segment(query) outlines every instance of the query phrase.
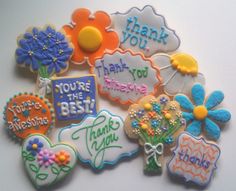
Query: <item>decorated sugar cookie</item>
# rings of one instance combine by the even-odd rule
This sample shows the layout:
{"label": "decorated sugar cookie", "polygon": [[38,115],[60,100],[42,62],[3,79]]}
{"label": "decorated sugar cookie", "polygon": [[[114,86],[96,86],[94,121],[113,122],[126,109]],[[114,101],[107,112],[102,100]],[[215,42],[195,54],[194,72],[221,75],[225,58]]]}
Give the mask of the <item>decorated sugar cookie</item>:
{"label": "decorated sugar cookie", "polygon": [[204,85],[205,84],[205,80],[204,75],[198,72],[198,64],[196,60],[191,56],[187,54],[183,53],[177,53],[172,55],[162,54],[157,54],[152,56],[151,58],[154,64],[159,67],[160,71],[160,74],[163,80],[163,84],[162,85],[166,94],[173,96],[178,93],[181,93],[188,94],[191,92],[191,88],[196,82],[200,83]]}
{"label": "decorated sugar cookie", "polygon": [[102,11],[98,11],[93,14],[87,9],[81,8],[74,11],[72,15],[71,20],[72,20],[70,25],[65,25],[63,28],[67,35],[69,35],[75,48],[74,53],[71,59],[73,63],[81,64],[87,61],[89,65],[93,65],[95,58],[103,55],[104,50],[109,49],[107,50],[112,50],[119,47],[119,38],[116,32],[113,31],[110,26],[111,22],[110,16],[106,13]]}
{"label": "decorated sugar cookie", "polygon": [[65,72],[67,69],[69,64],[69,60],[72,54],[73,50],[72,46],[63,32],[57,31],[51,26],[47,26],[41,29],[42,28],[35,27],[28,29],[24,34],[19,36],[17,41],[18,45],[15,55],[16,55],[16,60],[18,65],[21,66],[29,67],[32,72],[37,72],[39,77],[38,80],[38,85],[37,90],[40,95],[46,95],[51,93],[50,82],[49,77],[55,74],[59,74]]}
{"label": "decorated sugar cookie", "polygon": [[195,138],[195,137],[187,133],[182,133],[179,137],[177,141],[177,145],[173,153],[172,159],[170,161],[167,166],[170,173],[184,178],[186,182],[193,182],[198,185],[203,186],[207,186],[211,180],[213,174],[215,169],[217,168],[216,164],[220,156],[220,150],[217,145],[206,141],[203,137],[199,138]]}
{"label": "decorated sugar cookie", "polygon": [[193,103],[190,100],[186,95],[179,94],[175,96],[175,99],[186,112],[183,112],[183,116],[186,120],[188,124],[186,130],[190,133],[195,136],[199,136],[203,129],[208,139],[219,140],[221,130],[219,126],[221,123],[225,123],[229,121],[231,117],[230,112],[224,109],[213,109],[217,106],[223,101],[224,97],[223,92],[217,90],[213,92],[209,95],[207,99],[205,99],[205,92],[204,87],[200,84],[195,84],[192,88],[191,92],[191,96]]}
{"label": "decorated sugar cookie", "polygon": [[145,159],[145,163],[144,172],[150,174],[154,174],[162,172],[163,155],[167,149],[168,146],[171,147],[174,143],[176,135],[181,131],[184,130],[185,125],[185,121],[182,117],[182,113],[180,109],[179,104],[175,101],[171,101],[169,97],[163,94],[156,98],[151,95],[144,97],[136,104],[131,105],[128,111],[129,113],[125,121],[125,131],[128,136],[133,139],[138,139],[140,145],[144,147]]}
{"label": "decorated sugar cookie", "polygon": [[4,116],[5,121],[7,125],[7,129],[10,135],[19,140],[25,139],[28,136],[33,133],[37,133],[46,134],[51,127],[53,126],[54,122],[54,112],[53,108],[47,99],[38,96],[31,93],[21,93],[17,95],[10,99],[5,107]]}
{"label": "decorated sugar cookie", "polygon": [[96,74],[98,80],[99,90],[100,94],[108,95],[109,98],[113,100],[118,100],[120,103],[125,104],[133,103],[145,95],[152,94],[156,93],[161,82],[161,79],[159,75],[159,70],[155,67],[150,59],[145,58],[142,54],[138,53],[134,53],[129,50],[124,50],[117,49],[112,52],[106,52],[102,57],[97,59],[93,68],[92,69],[92,73]]}
{"label": "decorated sugar cookie", "polygon": [[77,161],[76,158],[76,153],[75,149],[71,146],[65,143],[52,144],[50,140],[45,136],[41,134],[33,134],[26,138],[22,146],[22,157],[24,164],[26,170],[31,180],[36,187],[37,188],[49,186],[63,179],[67,175],[68,175],[75,166]]}
{"label": "decorated sugar cookie", "polygon": [[94,75],[85,75],[87,76],[73,77],[60,77],[52,78],[52,83],[53,99],[56,116],[58,121],[69,120],[82,120],[86,115],[91,114],[97,114],[97,90],[96,83]]}
{"label": "decorated sugar cookie", "polygon": [[167,25],[165,19],[162,15],[157,14],[155,10],[152,6],[148,5],[141,9],[134,7],[129,10],[125,13],[115,12],[117,13],[112,14],[113,26],[115,30],[118,34],[120,39],[121,49],[131,49],[136,52],[142,52],[146,56],[150,56],[158,52],[166,52],[164,53],[175,51],[180,45],[180,41],[174,30],[170,29]]}
{"label": "decorated sugar cookie", "polygon": [[106,165],[115,165],[119,161],[124,158],[128,158],[137,153],[139,147],[136,144],[129,142],[123,130],[124,126],[124,122],[119,116],[111,114],[111,113],[105,110],[101,110],[97,115],[93,116],[89,116],[84,119],[81,123],[77,124],[72,124],[71,126],[63,128],[60,132],[58,137],[59,141],[69,142],[76,146],[78,153],[78,157],[81,162],[90,164],[90,165],[94,170],[98,170],[102,169]]}

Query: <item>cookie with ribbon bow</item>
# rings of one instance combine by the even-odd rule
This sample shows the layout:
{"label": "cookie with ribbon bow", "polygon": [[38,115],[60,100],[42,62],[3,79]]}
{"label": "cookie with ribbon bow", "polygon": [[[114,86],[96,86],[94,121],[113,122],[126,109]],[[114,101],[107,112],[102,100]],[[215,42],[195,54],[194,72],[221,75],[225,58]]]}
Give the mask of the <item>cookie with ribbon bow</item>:
{"label": "cookie with ribbon bow", "polygon": [[50,82],[49,78],[55,74],[60,74],[64,72],[68,69],[70,59],[72,55],[73,51],[73,47],[66,35],[62,31],[57,31],[54,27],[50,26],[45,26],[44,28],[34,27],[27,30],[24,34],[19,36],[17,40],[18,46],[15,53],[17,65],[19,66],[26,67],[30,68],[31,71],[38,74],[37,89],[37,93],[43,96],[47,95],[47,94],[51,93]]}
{"label": "cookie with ribbon bow", "polygon": [[185,121],[182,117],[182,113],[179,104],[175,101],[171,101],[169,97],[163,94],[156,98],[150,95],[144,97],[136,104],[131,105],[128,111],[128,115],[125,121],[125,131],[128,136],[132,139],[138,139],[140,145],[144,147],[145,163],[144,172],[148,174],[157,174],[162,172],[163,157],[166,152],[174,145],[176,136],[185,129]]}

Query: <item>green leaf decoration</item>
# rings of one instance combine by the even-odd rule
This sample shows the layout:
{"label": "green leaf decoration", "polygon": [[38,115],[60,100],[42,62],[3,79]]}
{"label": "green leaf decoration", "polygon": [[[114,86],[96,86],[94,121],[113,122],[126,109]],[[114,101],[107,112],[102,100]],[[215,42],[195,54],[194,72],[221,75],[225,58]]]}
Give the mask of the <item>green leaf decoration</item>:
{"label": "green leaf decoration", "polygon": [[42,181],[46,179],[47,179],[48,175],[49,174],[44,173],[40,173],[36,175],[36,179],[38,179]]}
{"label": "green leaf decoration", "polygon": [[29,167],[31,171],[37,173],[39,169],[36,165],[31,163],[30,165],[29,163]]}
{"label": "green leaf decoration", "polygon": [[68,173],[72,168],[69,166],[64,166],[62,167],[61,168],[61,169],[63,172]]}
{"label": "green leaf decoration", "polygon": [[32,161],[31,162],[35,160],[35,157],[30,154],[26,157],[27,162],[28,161]]}
{"label": "green leaf decoration", "polygon": [[52,166],[51,169],[52,173],[58,175],[60,172],[56,167]]}
{"label": "green leaf decoration", "polygon": [[22,153],[22,157],[24,158],[28,155],[27,151],[23,150]]}

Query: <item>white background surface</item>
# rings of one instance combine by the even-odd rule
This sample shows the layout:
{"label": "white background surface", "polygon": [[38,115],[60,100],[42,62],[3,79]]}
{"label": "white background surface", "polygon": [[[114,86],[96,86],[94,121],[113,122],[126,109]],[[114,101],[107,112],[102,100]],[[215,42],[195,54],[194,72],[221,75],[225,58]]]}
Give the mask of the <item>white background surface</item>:
{"label": "white background surface", "polygon": [[[182,42],[179,51],[183,51],[191,54],[198,60],[200,71],[205,74],[208,93],[216,89],[222,90],[225,94],[225,99],[222,105],[231,111],[232,115],[232,119],[222,132],[220,140],[218,143],[222,153],[216,173],[207,189],[208,190],[220,191],[224,190],[231,191],[236,190],[236,167],[235,163],[236,159],[236,138],[235,117],[236,111],[236,92],[235,88],[236,74],[236,10],[236,0],[230,0],[164,0],[142,1],[121,0],[117,1],[113,0],[90,0],[76,0],[72,1],[66,0],[42,0],[38,1],[28,0],[0,0],[0,99],[0,105],[1,113],[8,98],[21,91],[33,91],[35,80],[29,70],[17,68],[14,58],[14,54],[16,46],[16,37],[21,33],[25,32],[26,28],[30,26],[42,26],[48,23],[53,23],[59,30],[62,25],[67,24],[74,9],[81,7],[86,7],[91,9],[92,11],[101,10],[111,13],[118,11],[123,12],[127,11],[131,6],[137,6],[140,8],[147,4],[153,5],[160,14],[164,15],[170,28],[175,29]],[[143,159],[141,155],[130,161],[122,162],[113,169],[106,169],[99,174],[95,174],[88,168],[77,165],[72,174],[60,183],[52,187],[51,190],[68,190],[72,191],[76,190],[80,191],[89,190],[118,191],[133,190],[137,191],[146,190],[150,191],[167,190],[194,190],[198,188],[187,187],[183,185],[172,181],[168,176],[165,167],[164,172],[161,176],[154,176],[150,177],[143,174]],[[3,120],[1,118],[0,141],[0,191],[11,191],[15,190],[22,191],[35,190],[25,173],[22,165],[21,156],[21,148],[19,144],[15,144],[5,133]],[[124,118],[126,114],[126,109],[101,98],[100,104],[100,108],[110,109],[114,113],[119,114]],[[73,67],[77,74],[86,73],[87,67],[81,72],[85,66],[80,67]],[[54,139],[57,134],[56,129],[53,133]]]}

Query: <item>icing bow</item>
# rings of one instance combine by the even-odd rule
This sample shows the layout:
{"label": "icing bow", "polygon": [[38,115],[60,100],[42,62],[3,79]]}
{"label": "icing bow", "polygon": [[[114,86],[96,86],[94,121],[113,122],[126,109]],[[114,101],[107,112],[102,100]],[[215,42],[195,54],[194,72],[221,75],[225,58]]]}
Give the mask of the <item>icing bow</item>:
{"label": "icing bow", "polygon": [[39,89],[39,94],[42,95],[46,95],[50,93],[51,93],[51,80],[47,78],[39,77],[39,87],[38,85]]}
{"label": "icing bow", "polygon": [[162,143],[158,143],[157,145],[153,145],[149,143],[145,143],[144,146],[144,150],[147,155],[146,159],[146,163],[149,164],[149,159],[153,157],[155,162],[158,167],[161,167],[161,163],[158,161],[157,156],[159,156],[163,154],[164,146]]}

